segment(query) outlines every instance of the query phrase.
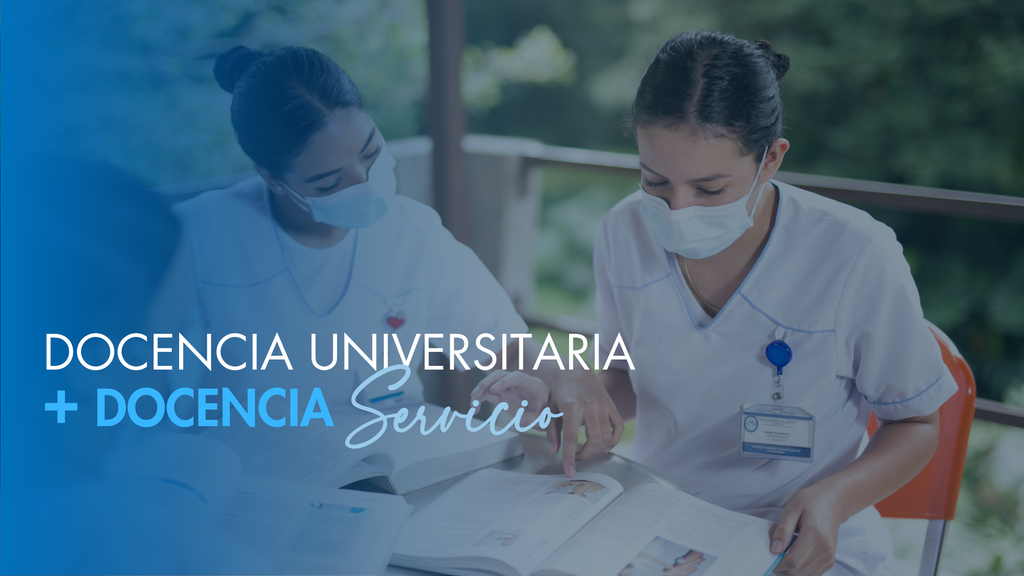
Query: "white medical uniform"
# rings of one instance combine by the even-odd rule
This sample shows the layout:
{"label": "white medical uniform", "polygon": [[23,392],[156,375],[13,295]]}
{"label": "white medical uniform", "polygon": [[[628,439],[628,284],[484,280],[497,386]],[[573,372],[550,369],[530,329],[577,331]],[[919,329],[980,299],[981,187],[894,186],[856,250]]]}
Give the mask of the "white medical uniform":
{"label": "white medical uniform", "polygon": [[[779,190],[777,218],[766,248],[740,287],[713,319],[705,315],[680,274],[676,256],[663,249],[640,210],[641,190],[624,199],[602,221],[594,252],[598,315],[602,345],[621,333],[636,369],[629,374],[637,399],[635,458],[678,483],[687,492],[720,506],[777,521],[785,504],[801,489],[844,469],[856,458],[871,410],[886,420],[931,414],[956,391],[956,383],[942,362],[938,346],[925,325],[916,287],[893,231],[858,209],[782,183],[772,182]],[[784,369],[784,404],[802,406],[816,416],[813,463],[739,457],[741,403],[768,403],[774,368],[765,357],[765,346],[779,337],[791,346],[794,358]],[[841,526],[835,567],[828,574],[888,574],[892,565],[891,540],[874,507],[870,507]]]}
{"label": "white medical uniform", "polygon": [[[389,337],[388,366],[402,363],[391,335],[397,335],[407,356],[417,334],[421,334],[411,365],[414,373],[402,388],[408,401],[422,400],[422,386],[415,369],[423,364],[424,334],[444,334],[431,341],[431,348],[442,348],[444,353],[431,353],[430,364],[448,366],[448,333],[462,334],[469,339],[469,349],[461,355],[471,368],[475,359],[486,365],[491,358],[474,346],[477,334],[492,333],[497,339],[481,341],[491,350],[500,350],[502,333],[524,333],[527,329],[503,289],[471,250],[454,239],[431,208],[403,196],[388,198],[390,209],[384,217],[365,229],[351,230],[338,245],[319,251],[297,244],[272,218],[269,191],[262,178],[254,177],[229,188],[209,192],[176,206],[191,252],[199,310],[199,334],[212,333],[214,345],[225,334],[240,333],[250,340],[225,343],[224,360],[236,366],[247,362],[245,370],[216,370],[215,385],[241,390],[254,387],[258,396],[271,387],[296,388],[307,394],[313,386],[321,387],[332,414],[353,410],[350,397],[355,386],[375,372],[353,349],[348,372],[343,367],[344,333],[370,356],[373,336],[377,335],[377,370],[384,367],[382,338]],[[275,334],[279,334],[293,368],[288,369],[284,361],[271,360],[263,370],[264,360]],[[338,334],[337,366],[324,372],[315,368],[311,360],[311,337],[317,333],[317,360],[321,366],[331,363],[332,334]],[[258,334],[257,370],[253,370],[251,334]],[[300,416],[307,403],[300,400]],[[318,263],[328,270],[317,272]]]}

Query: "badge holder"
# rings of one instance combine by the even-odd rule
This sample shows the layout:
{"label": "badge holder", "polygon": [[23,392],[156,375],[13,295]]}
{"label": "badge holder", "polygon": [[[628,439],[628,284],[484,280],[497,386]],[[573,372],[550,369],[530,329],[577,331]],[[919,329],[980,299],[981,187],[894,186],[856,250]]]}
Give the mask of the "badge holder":
{"label": "badge holder", "polygon": [[748,458],[773,459],[806,462],[813,462],[814,427],[815,417],[803,408],[783,405],[784,391],[782,378],[783,368],[792,360],[792,350],[783,340],[777,340],[767,345],[766,352],[768,359],[777,369],[772,381],[769,404],[744,404],[741,411],[740,428],[740,456]]}

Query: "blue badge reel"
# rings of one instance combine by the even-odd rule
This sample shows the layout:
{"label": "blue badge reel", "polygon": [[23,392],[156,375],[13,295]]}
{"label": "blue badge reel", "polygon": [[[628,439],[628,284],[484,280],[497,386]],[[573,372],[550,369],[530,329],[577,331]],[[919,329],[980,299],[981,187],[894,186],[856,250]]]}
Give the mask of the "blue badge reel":
{"label": "blue badge reel", "polygon": [[789,364],[792,359],[793,355],[792,349],[787,343],[782,340],[775,340],[767,346],[765,352],[769,362],[777,368],[777,375],[782,375],[782,368]]}
{"label": "blue badge reel", "polygon": [[740,428],[740,457],[808,462],[813,461],[814,430],[815,417],[805,409],[784,404],[783,368],[793,359],[793,350],[783,340],[775,340],[765,348],[766,357],[776,370],[772,379],[768,404],[744,404],[741,409]]}

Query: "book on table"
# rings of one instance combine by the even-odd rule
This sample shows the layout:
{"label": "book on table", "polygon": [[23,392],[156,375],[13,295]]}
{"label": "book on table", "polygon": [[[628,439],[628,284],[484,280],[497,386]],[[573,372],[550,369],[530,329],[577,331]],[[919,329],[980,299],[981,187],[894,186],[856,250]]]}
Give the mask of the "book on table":
{"label": "book on table", "polygon": [[[254,428],[239,426],[209,428],[202,435],[221,441],[237,453],[243,464],[243,474],[264,477],[328,488],[339,488],[361,480],[368,480],[386,491],[401,495],[523,454],[523,446],[519,434],[513,431],[494,436],[488,427],[471,433],[463,418],[456,418],[444,433],[439,428],[424,436],[418,423],[404,433],[397,433],[390,421],[384,435],[364,448],[349,448],[345,442],[351,432],[371,419],[350,417],[338,420],[330,428],[318,422],[306,427]],[[443,408],[425,403],[426,430],[430,429],[443,415]],[[370,439],[380,430],[380,424],[374,424],[353,438],[353,444]],[[406,407],[414,416],[420,405]],[[475,420],[473,426],[480,426],[483,422]]]}
{"label": "book on table", "polygon": [[575,477],[531,475],[488,469],[474,473],[417,513],[403,527],[390,562],[395,565],[450,574],[550,575],[611,574],[622,576],[662,575],[731,576],[760,576],[769,574],[781,557],[770,552],[769,533],[771,522],[718,507],[680,491],[658,484],[639,484],[626,490],[614,479],[602,474],[580,473]]}
{"label": "book on table", "polygon": [[[139,513],[151,506],[167,508],[182,520],[181,528],[209,536],[229,548],[215,553],[247,562],[245,567],[220,566],[224,568],[256,572],[283,573],[360,574],[380,573],[385,569],[394,541],[413,508],[402,498],[395,495],[323,488],[279,480],[242,475],[242,462],[226,445],[200,435],[180,434],[162,434],[117,450],[107,459],[105,466],[108,481],[131,493]],[[200,554],[193,550],[181,550],[184,556]]]}

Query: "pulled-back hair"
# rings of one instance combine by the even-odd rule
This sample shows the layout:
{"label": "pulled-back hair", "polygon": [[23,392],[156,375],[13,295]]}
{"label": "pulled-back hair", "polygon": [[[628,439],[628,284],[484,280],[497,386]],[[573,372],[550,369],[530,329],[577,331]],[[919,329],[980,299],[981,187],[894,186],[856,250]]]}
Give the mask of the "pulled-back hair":
{"label": "pulled-back hair", "polygon": [[257,164],[279,177],[288,172],[292,161],[301,153],[310,138],[325,127],[329,114],[345,108],[364,109],[364,100],[357,87],[343,70],[327,56],[313,49],[288,46],[266,53],[255,51],[243,46],[237,46],[217,56],[213,73],[219,85],[233,95],[231,107],[231,121],[242,149]]}
{"label": "pulled-back hair", "polygon": [[665,43],[649,65],[640,83],[632,107],[632,129],[658,124],[671,128],[690,126],[712,137],[728,136],[736,140],[744,154],[762,153],[769,144],[783,134],[783,109],[780,95],[779,82],[789,68],[789,56],[777,53],[768,41],[750,42],[725,33],[696,30],[676,35]]}

